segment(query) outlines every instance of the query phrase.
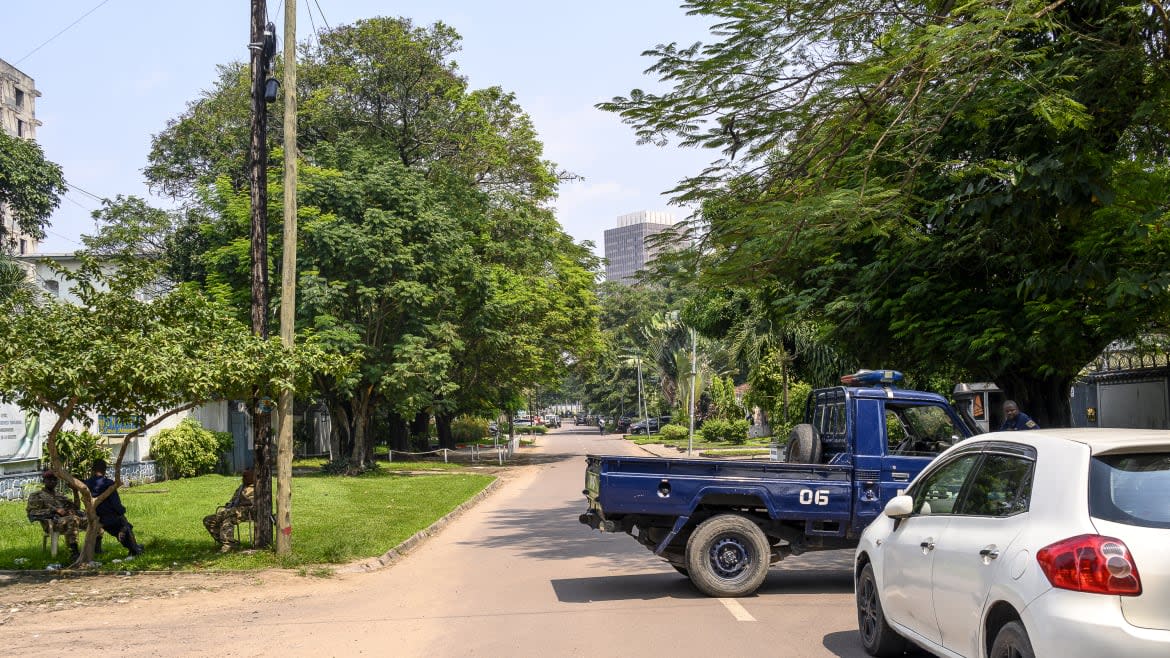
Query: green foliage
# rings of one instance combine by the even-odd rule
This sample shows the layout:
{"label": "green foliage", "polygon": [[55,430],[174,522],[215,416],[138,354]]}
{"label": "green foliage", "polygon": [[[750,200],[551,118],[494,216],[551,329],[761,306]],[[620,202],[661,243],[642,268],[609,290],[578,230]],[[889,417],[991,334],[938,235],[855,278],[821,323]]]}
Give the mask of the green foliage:
{"label": "green foliage", "polygon": [[151,441],[151,455],[162,464],[169,478],[193,477],[214,471],[219,462],[221,443],[217,434],[203,428],[201,424],[192,417],[187,417],[174,428],[161,430]]}
{"label": "green foliage", "polygon": [[661,427],[659,431],[660,437],[664,442],[676,442],[686,440],[690,436],[689,428],[674,424],[666,424]]}
{"label": "green foliage", "polygon": [[452,421],[451,429],[454,440],[458,442],[468,443],[476,441],[487,436],[489,427],[489,420],[467,416],[462,416]]}
{"label": "green foliage", "polygon": [[711,387],[711,417],[727,421],[742,420],[745,415],[741,406],[735,398],[735,386],[732,378],[721,378],[717,377],[712,380]]}
{"label": "green foliage", "polygon": [[[596,351],[594,274],[599,260],[562,230],[548,206],[558,182],[555,166],[545,160],[532,122],[511,94],[497,87],[470,90],[454,59],[462,38],[446,24],[419,26],[408,19],[377,17],[323,30],[304,46],[298,70],[300,149],[312,165],[301,168],[298,328],[321,342],[331,354],[351,357],[356,366],[343,377],[322,376],[315,384],[342,427],[342,450],[359,463],[369,457],[370,417],[379,413],[396,423],[426,413],[486,415],[536,387],[558,384],[568,359],[583,361]],[[249,303],[248,192],[242,174],[247,140],[236,140],[248,124],[246,67],[222,66],[218,82],[155,138],[146,176],[170,193],[196,198],[208,216],[176,227],[167,248],[171,274],[219,291],[245,315]]]}
{"label": "green foliage", "polygon": [[[712,167],[681,183],[676,200],[700,203],[702,239],[698,284],[716,298],[724,289],[742,293],[764,312],[730,311],[776,324],[765,332],[788,343],[787,327],[811,325],[843,361],[915,372],[925,381],[940,373],[996,382],[1051,425],[1068,424],[1067,386],[1079,370],[1111,342],[1170,326],[1170,231],[1166,231],[1170,169],[1165,157],[1170,83],[1164,19],[1138,3],[1036,5],[1022,0],[939,5],[926,13],[888,2],[833,13],[811,0],[776,5],[745,0],[703,0],[687,4],[691,12],[719,23],[714,42],[685,48],[669,43],[651,50],[652,71],[673,86],[662,95],[635,91],[601,106],[622,116],[643,140],[712,148]],[[804,375],[816,370],[795,362],[793,370]],[[809,353],[784,346],[798,361]]]}
{"label": "green foliage", "polygon": [[102,436],[86,431],[63,430],[57,436],[57,445],[62,465],[66,471],[81,479],[89,477],[93,462],[99,459],[109,462],[111,458],[110,449],[105,446],[106,440]]}
{"label": "green foliage", "polygon": [[[17,228],[23,233],[37,239],[43,239],[50,215],[58,207],[61,197],[67,190],[61,167],[45,159],[42,148],[34,141],[13,136],[0,129],[0,205],[7,205]],[[0,223],[0,242],[11,239],[7,225]]]}

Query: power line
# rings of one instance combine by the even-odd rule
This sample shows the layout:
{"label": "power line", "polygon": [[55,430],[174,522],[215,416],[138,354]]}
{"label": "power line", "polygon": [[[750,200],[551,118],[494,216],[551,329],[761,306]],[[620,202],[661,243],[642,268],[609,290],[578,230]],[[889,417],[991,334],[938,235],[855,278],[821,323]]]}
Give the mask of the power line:
{"label": "power line", "polygon": [[29,57],[30,57],[46,45],[79,23],[95,11],[105,4],[110,0],[103,0],[98,4],[73,22],[45,41],[14,63],[19,64]]}
{"label": "power line", "polygon": [[79,192],[92,198],[97,201],[102,202],[108,201],[107,197],[102,197],[98,195],[83,189],[78,186],[73,184],[66,181],[66,185],[71,188]]}
{"label": "power line", "polygon": [[319,4],[318,0],[313,0],[317,8],[319,14],[327,30],[332,30]]}

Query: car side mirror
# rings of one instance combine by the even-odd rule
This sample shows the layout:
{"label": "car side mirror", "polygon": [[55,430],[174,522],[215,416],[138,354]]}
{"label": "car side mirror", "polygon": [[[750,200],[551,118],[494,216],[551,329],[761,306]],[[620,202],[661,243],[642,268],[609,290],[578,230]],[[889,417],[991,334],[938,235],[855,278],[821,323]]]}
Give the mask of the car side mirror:
{"label": "car side mirror", "polygon": [[908,495],[898,495],[891,499],[886,505],[884,509],[884,513],[887,517],[897,520],[907,518],[912,514],[914,501],[912,497]]}

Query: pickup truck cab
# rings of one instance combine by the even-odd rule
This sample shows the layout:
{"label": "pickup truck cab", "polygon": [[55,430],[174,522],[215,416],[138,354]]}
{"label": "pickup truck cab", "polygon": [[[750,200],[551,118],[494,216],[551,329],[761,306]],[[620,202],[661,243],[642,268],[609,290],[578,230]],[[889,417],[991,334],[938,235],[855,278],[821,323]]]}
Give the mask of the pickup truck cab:
{"label": "pickup truck cab", "polygon": [[795,553],[855,547],[862,530],[880,514],[886,502],[903,491],[912,479],[942,450],[977,433],[977,427],[937,394],[896,388],[902,374],[884,369],[843,376],[844,386],[813,390],[806,403],[804,422],[792,430],[781,461],[740,461],[587,455],[586,484],[587,511],[578,520],[601,532],[625,532],[683,573],[705,594],[718,597],[746,596],[756,591],[765,578],[770,564]]}

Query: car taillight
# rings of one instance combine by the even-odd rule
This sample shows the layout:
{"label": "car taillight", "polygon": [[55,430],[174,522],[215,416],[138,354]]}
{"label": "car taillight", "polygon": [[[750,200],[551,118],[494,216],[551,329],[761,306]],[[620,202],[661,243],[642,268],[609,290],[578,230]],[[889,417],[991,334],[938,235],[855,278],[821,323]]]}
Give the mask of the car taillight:
{"label": "car taillight", "polygon": [[1137,567],[1126,545],[1119,539],[1097,535],[1082,535],[1060,541],[1039,550],[1036,556],[1042,570],[1054,587],[1083,592],[1130,596],[1141,595],[1142,589]]}

